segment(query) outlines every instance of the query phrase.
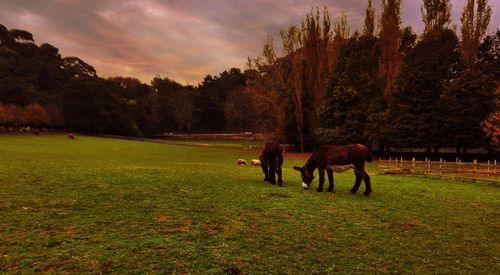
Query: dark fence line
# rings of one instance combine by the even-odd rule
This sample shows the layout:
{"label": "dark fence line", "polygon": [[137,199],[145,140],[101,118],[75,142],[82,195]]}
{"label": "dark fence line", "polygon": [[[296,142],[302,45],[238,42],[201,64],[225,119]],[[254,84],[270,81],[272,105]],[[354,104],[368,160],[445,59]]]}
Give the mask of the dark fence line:
{"label": "dark fence line", "polygon": [[152,138],[137,137],[127,136],[114,135],[104,134],[100,134],[96,136],[102,137],[118,139],[127,140],[144,141],[148,142],[161,143],[171,143],[164,140]]}
{"label": "dark fence line", "polygon": [[206,144],[187,141],[183,141],[182,139],[168,139],[152,138],[134,137],[126,136],[112,135],[102,134],[97,136],[101,137],[118,139],[127,140],[140,141],[156,143],[165,144],[185,145],[192,146],[201,146],[221,148],[244,148],[251,149],[260,148],[260,146],[254,146],[250,145],[246,146],[242,146],[238,144]]}
{"label": "dark fence line", "polygon": [[472,162],[465,162],[459,159],[451,162],[441,159],[438,161],[433,161],[426,159],[422,161],[416,160],[413,157],[411,160],[400,158],[390,158],[384,160],[380,159],[378,162],[379,173],[390,174],[416,174],[432,176],[438,176],[458,178],[469,179],[475,179],[492,181],[496,182],[500,182],[500,164],[495,160],[481,163],[476,160]]}
{"label": "dark fence line", "polygon": [[166,139],[195,139],[218,140],[270,140],[274,138],[272,134],[245,132],[246,133],[240,133],[212,134],[206,133],[204,134],[200,133],[196,134],[178,134],[170,133],[152,136],[155,138]]}

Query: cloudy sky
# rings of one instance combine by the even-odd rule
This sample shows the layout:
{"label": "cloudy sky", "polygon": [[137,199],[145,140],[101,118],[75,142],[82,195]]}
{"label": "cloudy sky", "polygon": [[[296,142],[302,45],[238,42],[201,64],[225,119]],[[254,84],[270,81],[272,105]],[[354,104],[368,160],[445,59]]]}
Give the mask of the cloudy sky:
{"label": "cloudy sky", "polygon": [[[59,48],[62,56],[77,56],[95,67],[100,76],[134,76],[148,83],[155,75],[172,78],[183,84],[198,84],[206,74],[214,75],[232,67],[243,68],[248,56],[254,57],[260,53],[263,43],[268,35],[277,35],[280,30],[292,24],[298,24],[311,7],[328,7],[334,18],[343,11],[348,17],[352,30],[361,29],[367,0],[184,0],[0,0],[0,23],[11,29],[23,29],[31,32],[38,44],[49,43]],[[403,0],[403,23],[412,25],[419,33],[422,29],[420,6],[422,0]],[[490,32],[500,27],[500,0],[490,0],[493,10]],[[460,16],[465,0],[451,0],[453,23],[458,26]],[[381,0],[374,0],[374,5],[379,8]]]}

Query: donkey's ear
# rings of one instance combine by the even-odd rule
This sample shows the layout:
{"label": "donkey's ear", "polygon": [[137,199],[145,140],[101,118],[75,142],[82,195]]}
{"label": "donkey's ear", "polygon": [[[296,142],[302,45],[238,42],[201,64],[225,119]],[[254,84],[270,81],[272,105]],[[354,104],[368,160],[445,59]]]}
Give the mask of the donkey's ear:
{"label": "donkey's ear", "polygon": [[302,167],[294,166],[293,169],[298,171],[302,172],[303,167],[302,169]]}

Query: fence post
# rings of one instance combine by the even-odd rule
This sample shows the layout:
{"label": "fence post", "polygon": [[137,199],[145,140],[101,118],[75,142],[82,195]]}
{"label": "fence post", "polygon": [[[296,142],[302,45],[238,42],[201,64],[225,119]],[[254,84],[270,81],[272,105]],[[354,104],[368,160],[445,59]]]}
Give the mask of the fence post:
{"label": "fence post", "polygon": [[474,159],[473,164],[473,169],[474,177],[477,171],[477,159]]}
{"label": "fence post", "polygon": [[496,177],[496,170],[497,160],[495,160],[494,163],[493,172],[495,175]]}
{"label": "fence post", "polygon": [[442,176],[442,167],[443,169],[442,162],[442,158],[440,158],[440,162],[439,167],[440,170],[439,175]]}
{"label": "fence post", "polygon": [[427,164],[428,159],[426,156],[425,161],[423,166],[424,170],[424,174],[427,174],[428,172],[428,162]]}
{"label": "fence post", "polygon": [[415,170],[415,157],[413,157],[412,162],[412,171],[414,174]]}
{"label": "fence post", "polygon": [[430,172],[430,163],[431,165],[430,159],[428,159],[427,164],[427,170],[426,174],[429,174]]}

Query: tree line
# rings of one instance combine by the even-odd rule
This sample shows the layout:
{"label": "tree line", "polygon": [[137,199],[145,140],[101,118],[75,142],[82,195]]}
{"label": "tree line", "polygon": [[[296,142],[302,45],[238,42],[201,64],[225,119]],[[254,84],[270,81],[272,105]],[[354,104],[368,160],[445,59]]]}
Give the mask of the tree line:
{"label": "tree line", "polygon": [[23,126],[46,127],[76,131],[140,136],[171,132],[234,132],[253,131],[272,132],[278,141],[296,145],[298,150],[308,150],[321,143],[364,143],[383,151],[390,146],[405,147],[425,147],[429,150],[452,146],[463,151],[468,147],[482,146],[498,150],[500,135],[499,95],[500,91],[500,31],[486,35],[491,15],[491,8],[487,0],[467,0],[463,8],[459,34],[451,23],[450,0],[423,0],[421,8],[424,31],[420,35],[401,23],[402,0],[382,0],[381,15],[376,15],[372,1],[368,0],[363,30],[351,32],[347,17],[342,14],[334,20],[327,9],[312,8],[299,25],[289,26],[281,31],[278,38],[268,37],[259,56],[249,58],[245,70],[233,68],[216,75],[207,75],[198,86],[183,85],[171,79],[157,76],[148,85],[132,77],[100,78],[93,67],[77,57],[62,57],[57,48],[49,44],[36,45],[32,34],[25,30],[8,29],[0,24],[0,125],[11,127]]}
{"label": "tree line", "polygon": [[22,126],[41,127],[65,130],[138,136],[145,136],[174,131],[190,131],[211,132],[240,129],[248,126],[248,120],[239,113],[249,106],[246,100],[242,102],[235,94],[244,92],[246,77],[239,69],[233,68],[214,76],[207,75],[198,86],[182,85],[171,79],[157,76],[148,85],[132,77],[115,77],[105,78],[99,77],[93,66],[76,57],[62,57],[55,46],[45,43],[38,46],[29,31],[13,29],[9,30],[0,24],[0,126],[17,128]]}
{"label": "tree line", "polygon": [[363,143],[382,151],[390,147],[417,147],[438,152],[440,147],[456,147],[458,153],[466,152],[467,148],[483,146],[492,150],[499,150],[500,122],[499,104],[500,88],[500,31],[486,35],[491,15],[491,7],[486,0],[467,0],[461,16],[460,37],[451,22],[451,5],[449,0],[423,0],[421,9],[424,31],[420,34],[415,33],[410,26],[402,26],[401,21],[402,0],[383,0],[379,18],[375,13],[372,1],[368,0],[363,30],[350,34],[350,28],[344,14],[332,21],[328,10],[312,9],[299,26],[292,26],[281,32],[279,44],[269,37],[260,56],[249,61],[249,68],[255,70],[257,86],[265,93],[272,94],[267,98],[275,100],[275,123],[277,136],[287,143],[297,144],[298,149],[305,150],[317,144],[330,143],[340,144]]}

